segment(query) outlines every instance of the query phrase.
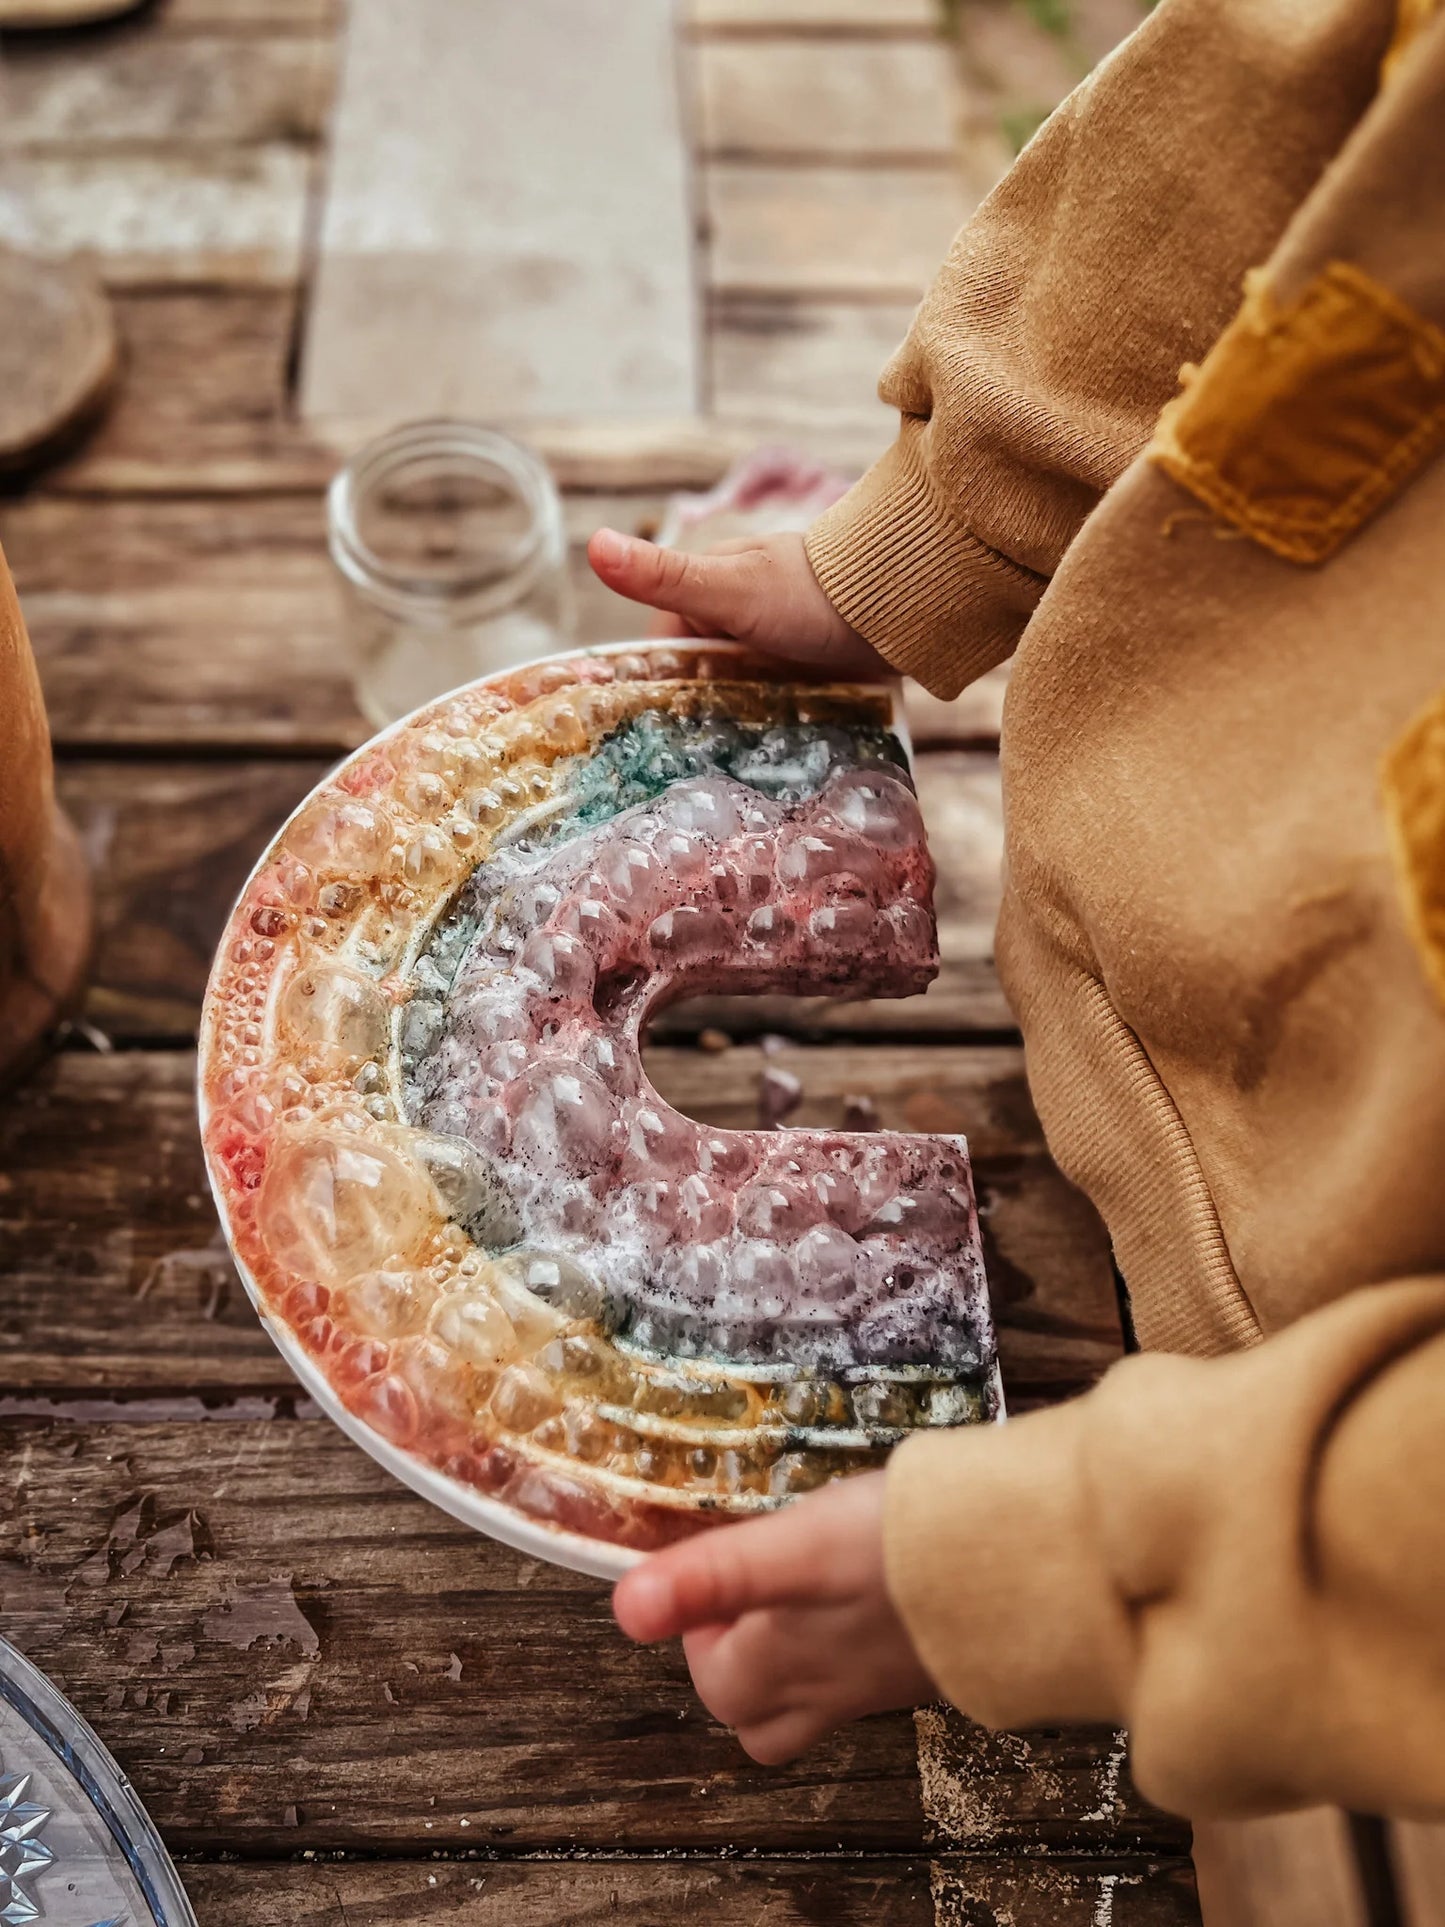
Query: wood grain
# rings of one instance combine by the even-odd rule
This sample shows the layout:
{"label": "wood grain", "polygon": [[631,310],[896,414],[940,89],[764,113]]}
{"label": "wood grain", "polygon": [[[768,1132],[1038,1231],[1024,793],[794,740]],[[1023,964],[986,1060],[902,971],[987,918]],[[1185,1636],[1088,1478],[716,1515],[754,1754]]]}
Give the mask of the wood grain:
{"label": "wood grain", "polygon": [[133,32],[96,38],[82,47],[51,37],[7,46],[0,96],[5,110],[0,152],[78,149],[88,155],[140,146],[237,146],[314,143],[322,133],[333,80],[334,44],[331,36],[163,37]]}
{"label": "wood grain", "polygon": [[287,389],[299,297],[295,288],[160,288],[116,292],[111,298],[124,356],[125,378],[105,419],[81,449],[46,477],[47,492],[197,494],[322,491],[336,467],[336,455],[319,445],[295,419]]}
{"label": "wood grain", "polygon": [[156,0],[148,22],[155,31],[175,34],[232,32],[245,39],[257,33],[269,35],[287,31],[308,34],[339,28],[343,15],[343,0]]}
{"label": "wood grain", "polygon": [[[215,943],[240,887],[271,835],[326,771],[328,760],[287,757],[272,760],[148,761],[140,778],[134,762],[100,757],[61,763],[58,790],[82,837],[95,873],[99,940],[86,1014],[118,1041],[175,1041],[193,1034]],[[706,1024],[743,1036],[775,1029],[812,1037],[946,1037],[1013,1027],[992,966],[992,937],[1000,890],[1001,814],[996,760],[989,754],[939,751],[918,758],[918,785],[938,869],[936,896],[943,963],[938,980],[923,997],[866,1002],[778,997],[699,999],[668,1012],[657,1025],[660,1036],[691,1034]],[[97,721],[109,727],[111,703],[135,698],[136,691],[101,692],[85,673],[96,652],[93,637],[81,634],[73,645],[78,684],[100,708]],[[306,691],[299,650],[288,686],[279,624],[275,632],[275,700],[283,726],[295,724],[285,710]],[[198,681],[207,667],[200,630],[174,660],[173,677]],[[39,652],[57,732],[64,730],[64,704],[56,698],[55,656]],[[158,624],[167,605],[162,596],[154,604]]]}
{"label": "wood grain", "polygon": [[704,34],[735,29],[746,33],[775,32],[784,34],[861,33],[934,37],[939,31],[938,0],[689,0],[688,16],[695,31]]}
{"label": "wood grain", "polygon": [[[370,734],[352,698],[334,571],[326,551],[323,503],[311,495],[226,495],[219,498],[35,496],[0,506],[0,533],[26,610],[57,746],[253,746],[342,752]],[[601,585],[586,565],[581,541],[600,522],[656,526],[660,495],[589,498],[573,512],[577,536],[569,559],[581,639],[591,643],[637,635],[639,610]]]}
{"label": "wood grain", "polygon": [[1050,1927],[1097,1927],[1103,1917],[1115,1927],[1183,1927],[1198,1920],[1187,1863],[1124,1861],[1097,1863],[982,1860],[859,1859],[741,1861],[425,1862],[380,1861],[361,1864],[184,1866],[184,1879],[204,1927],[375,1927],[379,1922],[442,1923],[449,1927],[648,1927],[700,1915],[714,1927],[936,1927],[999,1927],[1047,1919]]}
{"label": "wood grain", "polygon": [[[293,1381],[253,1316],[219,1235],[203,1169],[193,1101],[194,1059],[189,1052],[128,1052],[105,1056],[70,1053],[55,1059],[0,1111],[0,1397],[42,1399],[292,1397]],[[1080,1391],[1117,1357],[1120,1343],[1107,1240],[1094,1212],[1049,1164],[1030,1108],[1019,1054],[1013,1050],[875,1048],[854,1050],[790,1048],[765,1060],[796,1073],[804,1089],[800,1123],[838,1127],[851,1100],[870,1098],[882,1128],[963,1130],[971,1142],[1008,1399],[1014,1409]],[[668,1099],[704,1120],[732,1127],[756,1123],[762,1054],[740,1047],[719,1057],[675,1046],[649,1052],[649,1072]]]}
{"label": "wood grain", "polygon": [[1049,1862],[981,1872],[973,1861],[936,1863],[932,1879],[936,1927],[1022,1927],[1035,1921],[1048,1927],[1195,1927],[1200,1918],[1192,1870],[1186,1859],[1158,1862],[1137,1859],[1108,1866],[1075,1867],[1050,1856]]}
{"label": "wood grain", "polygon": [[897,414],[878,400],[877,387],[882,367],[901,342],[915,311],[909,302],[867,304],[722,296],[714,301],[709,330],[711,397],[713,409],[724,419],[756,423],[760,438],[783,430],[805,438],[815,422],[855,420],[859,434],[872,433],[880,454],[897,432]]}
{"label": "wood grain", "polygon": [[[376,1852],[715,1849],[741,1841],[758,1851],[925,1851],[911,1720],[904,1714],[858,1723],[783,1770],[753,1766],[692,1698],[680,1651],[630,1647],[612,1626],[605,1587],[559,1568],[543,1567],[459,1526],[400,1487],[325,1420],[61,1425],[14,1418],[4,1424],[10,1478],[0,1496],[0,1562],[9,1636],[64,1689],[112,1746],[173,1848],[292,1855],[306,1849]],[[1097,1763],[1087,1735],[1032,1737],[1025,1771],[990,1777],[980,1853],[1180,1851],[1180,1824],[1141,1805],[1125,1783],[1107,1813],[1097,1799]]]}
{"label": "wood grain", "polygon": [[[212,1866],[189,1863],[181,1870],[202,1927],[379,1927],[382,1922],[405,1922],[409,1927],[652,1927],[701,1915],[714,1927],[904,1927],[935,1927],[928,1862],[917,1859],[858,1859],[815,1861],[631,1860],[609,1859],[585,1861],[381,1862],[316,1865]],[[990,1862],[968,1874],[972,1892],[981,1901],[1006,1892],[1030,1872],[1015,1862]]]}
{"label": "wood grain", "polygon": [[695,58],[702,151],[721,157],[881,160],[952,160],[954,149],[956,108],[951,49],[936,39],[811,41],[721,39],[700,43]]}
{"label": "wood grain", "polygon": [[307,150],[285,142],[258,146],[161,152],[49,151],[5,155],[6,195],[0,205],[0,242],[86,255],[109,287],[161,283],[295,284],[299,276],[313,157]]}
{"label": "wood grain", "polygon": [[931,280],[957,228],[983,189],[972,195],[952,164],[911,167],[896,165],[792,167],[716,162],[707,169],[703,184],[709,224],[709,278],[712,288],[733,291],[881,297],[897,302],[917,300]]}

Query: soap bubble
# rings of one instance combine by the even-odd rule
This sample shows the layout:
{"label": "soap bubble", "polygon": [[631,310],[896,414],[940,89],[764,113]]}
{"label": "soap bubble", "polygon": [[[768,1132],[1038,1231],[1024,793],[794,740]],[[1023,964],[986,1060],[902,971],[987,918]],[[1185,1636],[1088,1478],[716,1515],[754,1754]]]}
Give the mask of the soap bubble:
{"label": "soap bubble", "polygon": [[676,1197],[675,1224],[681,1235],[689,1240],[706,1242],[721,1236],[728,1230],[732,1215],[731,1200],[726,1190],[695,1172],[683,1179],[677,1188]]}
{"label": "soap bubble", "polygon": [[272,1156],[259,1197],[258,1222],[268,1250],[278,1263],[300,1276],[334,1283],[381,1266],[386,1257],[415,1251],[435,1220],[436,1204],[431,1185],[416,1166],[379,1143],[348,1134],[319,1132],[282,1143]]}
{"label": "soap bubble", "polygon": [[878,860],[860,838],[838,831],[825,831],[815,827],[796,829],[781,839],[776,860],[776,873],[782,883],[795,889],[846,872],[868,881],[879,874]]}
{"label": "soap bubble", "polygon": [[317,1049],[333,1060],[337,1074],[348,1074],[364,1061],[385,1055],[389,1038],[389,1005],[374,983],[340,966],[327,964],[300,969],[290,977],[278,1001],[278,1018],[301,1049]]}
{"label": "soap bubble", "polygon": [[712,1302],[723,1288],[726,1269],[724,1256],[715,1247],[699,1245],[686,1247],[670,1254],[669,1275],[678,1293],[691,1305],[700,1306]]}
{"label": "soap bubble", "polygon": [[[567,1315],[549,1303],[541,1293],[533,1291],[527,1281],[534,1260],[540,1257],[545,1261],[548,1255],[529,1251],[512,1251],[495,1260],[489,1275],[490,1286],[512,1322],[523,1350],[533,1352],[562,1330],[568,1322]],[[545,1291],[549,1274],[544,1268],[538,1279]]]}
{"label": "soap bubble", "polygon": [[792,1251],[798,1282],[809,1292],[824,1300],[835,1300],[845,1295],[853,1286],[860,1256],[857,1243],[845,1233],[833,1225],[814,1225],[799,1241]]}
{"label": "soap bubble", "polygon": [[720,852],[716,878],[716,893],[719,901],[727,906],[747,909],[767,901],[773,892],[775,844],[772,837],[748,836],[728,845]]}
{"label": "soap bubble", "polygon": [[907,1239],[966,1239],[970,1231],[970,1203],[967,1194],[956,1188],[941,1187],[924,1191],[895,1193],[873,1211],[866,1229],[868,1234],[896,1234]]}
{"label": "soap bubble", "polygon": [[498,972],[467,984],[450,1000],[446,1014],[450,1028],[474,1047],[516,1039],[526,1034],[530,1028],[522,987],[510,976]]}
{"label": "soap bubble", "polygon": [[748,1186],[738,1195],[736,1217],[739,1231],[753,1237],[789,1241],[820,1220],[822,1204],[807,1186],[761,1182]]}
{"label": "soap bubble", "polygon": [[857,1229],[864,1215],[858,1185],[849,1173],[824,1167],[810,1176],[808,1183],[827,1220],[849,1231]]}
{"label": "soap bubble", "polygon": [[436,1047],[445,1027],[446,1015],[438,1001],[422,996],[414,996],[404,1008],[399,1021],[399,1042],[404,1057],[413,1061],[429,1056]]}
{"label": "soap bubble", "polygon": [[568,1064],[564,1058],[538,1058],[513,1082],[508,1097],[512,1112],[512,1146],[540,1175],[555,1170],[577,1174],[593,1171],[606,1155],[617,1110],[600,1078],[578,1064]]}
{"label": "soap bubble", "polygon": [[585,944],[577,937],[550,928],[536,931],[528,938],[521,951],[520,964],[538,977],[547,993],[555,998],[582,1001],[590,1000],[596,979],[595,963]]}
{"label": "soap bubble", "polygon": [[717,955],[731,947],[731,928],[726,918],[717,910],[707,906],[683,905],[664,913],[650,925],[647,935],[648,945],[661,956],[669,960]]}
{"label": "soap bubble", "polygon": [[509,1246],[520,1240],[523,1229],[513,1200],[497,1166],[465,1137],[428,1132],[409,1131],[404,1134],[408,1151],[429,1174],[448,1217],[464,1228],[478,1244],[493,1249]]}
{"label": "soap bubble", "polygon": [[818,825],[834,825],[861,838],[878,850],[891,851],[923,847],[924,831],[916,794],[901,778],[880,767],[848,769],[834,774],[819,795]]}
{"label": "soap bubble", "polygon": [[871,904],[859,901],[841,901],[821,905],[811,913],[808,923],[809,934],[828,954],[855,957],[873,932],[875,919]]}
{"label": "soap bubble", "polygon": [[715,1179],[721,1187],[733,1189],[757,1168],[758,1153],[754,1143],[741,1132],[702,1134],[697,1151],[698,1169],[705,1175]]}
{"label": "soap bubble", "polygon": [[284,833],[284,845],[293,855],[319,873],[343,873],[366,879],[383,872],[394,832],[391,816],[384,809],[361,800],[339,796],[322,796],[306,806]]}
{"label": "soap bubble", "polygon": [[598,873],[614,904],[624,912],[635,910],[654,901],[664,883],[662,867],[652,852],[640,843],[627,841],[605,850],[599,855]]}
{"label": "soap bubble", "polygon": [[522,1075],[531,1060],[531,1054],[528,1045],[518,1037],[487,1046],[479,1052],[476,1061],[485,1076],[494,1080],[498,1086],[508,1085]]}
{"label": "soap bubble", "polygon": [[382,1436],[398,1446],[409,1446],[416,1437],[419,1424],[419,1411],[415,1395],[403,1379],[391,1374],[365,1380],[347,1400],[351,1410],[365,1423]]}
{"label": "soap bubble", "polygon": [[597,896],[578,894],[565,898],[552,916],[547,927],[582,942],[592,957],[600,962],[617,949],[621,939],[621,926],[614,912]]}
{"label": "soap bubble", "polygon": [[748,920],[746,931],[748,941],[766,951],[776,952],[784,948],[796,933],[796,919],[794,913],[783,904],[765,904],[752,913]]}
{"label": "soap bubble", "polygon": [[491,1394],[490,1407],[497,1420],[508,1430],[522,1434],[529,1433],[561,1410],[561,1400],[550,1380],[533,1366],[526,1364],[513,1364],[501,1373]]}
{"label": "soap bubble", "polygon": [[529,1251],[516,1255],[507,1271],[534,1297],[568,1319],[588,1320],[605,1326],[611,1322],[607,1296],[597,1281],[580,1264],[560,1253],[544,1251]]}
{"label": "soap bubble", "polygon": [[517,1336],[510,1319],[494,1298],[482,1291],[457,1290],[439,1299],[431,1315],[430,1330],[435,1337],[472,1365],[480,1367],[494,1367],[513,1357],[517,1349]]}
{"label": "soap bubble", "polygon": [[659,811],[673,828],[690,836],[708,839],[714,844],[726,841],[742,829],[742,818],[736,798],[739,787],[721,776],[680,782],[672,786],[658,804]]}
{"label": "soap bubble", "polygon": [[685,881],[695,878],[708,864],[711,852],[707,842],[702,836],[690,834],[665,823],[652,837],[652,847],[663,870],[669,877]]}
{"label": "soap bubble", "polygon": [[422,1329],[435,1297],[434,1288],[423,1272],[380,1269],[361,1273],[340,1286],[333,1295],[334,1315],[353,1331],[387,1339],[404,1336]]}
{"label": "soap bubble", "polygon": [[933,918],[919,903],[903,898],[887,906],[881,913],[882,922],[900,953],[906,957],[933,961],[937,953],[937,933]]}

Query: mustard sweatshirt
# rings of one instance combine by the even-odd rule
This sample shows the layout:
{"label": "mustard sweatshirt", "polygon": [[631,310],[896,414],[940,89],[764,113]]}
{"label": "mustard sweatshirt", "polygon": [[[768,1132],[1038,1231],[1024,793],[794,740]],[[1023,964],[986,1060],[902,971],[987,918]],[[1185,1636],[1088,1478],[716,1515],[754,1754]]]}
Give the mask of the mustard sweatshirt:
{"label": "mustard sweatshirt", "polygon": [[1325,1800],[1398,1814],[1445,1815],[1445,460],[1445,19],[1420,0],[1166,0],[1059,110],[963,231],[881,386],[902,417],[897,445],[807,538],[813,568],[837,609],[896,665],[946,697],[1017,649],[1002,735],[1007,858],[997,962],[1022,1027],[1032,1090],[1054,1155],[1106,1218],[1146,1347],[1077,1402],[996,1429],[916,1437],[891,1462],[887,1531],[890,1586],[927,1666],[948,1698],[993,1726],[1091,1719],[1127,1722],[1142,1792],[1189,1815],[1250,1813]]}

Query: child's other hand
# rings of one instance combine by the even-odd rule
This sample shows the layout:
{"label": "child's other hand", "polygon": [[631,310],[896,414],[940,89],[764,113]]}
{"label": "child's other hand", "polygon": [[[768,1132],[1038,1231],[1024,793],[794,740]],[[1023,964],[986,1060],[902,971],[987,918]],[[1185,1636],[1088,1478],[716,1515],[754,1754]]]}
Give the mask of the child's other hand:
{"label": "child's other hand", "polygon": [[696,1689],[709,1712],[736,1732],[745,1752],[762,1764],[780,1764],[800,1754],[835,1727],[857,1717],[927,1701],[938,1696],[885,1589],[883,1543],[884,1472],[848,1476],[772,1515],[700,1534],[649,1559],[617,1584],[613,1607],[622,1630],[635,1640],[653,1642],[681,1635]]}
{"label": "child's other hand", "polygon": [[824,594],[807,559],[802,534],[790,533],[723,543],[702,555],[675,551],[605,528],[592,535],[587,551],[597,577],[618,593],[665,612],[665,619],[654,624],[653,634],[729,637],[784,659],[848,675],[874,676],[891,673],[885,660],[842,619]]}

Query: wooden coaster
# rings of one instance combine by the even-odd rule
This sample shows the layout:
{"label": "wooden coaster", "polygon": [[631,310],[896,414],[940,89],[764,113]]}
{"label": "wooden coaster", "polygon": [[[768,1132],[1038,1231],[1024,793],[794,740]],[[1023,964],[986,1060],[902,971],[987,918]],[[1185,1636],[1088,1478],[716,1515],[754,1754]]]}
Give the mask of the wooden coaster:
{"label": "wooden coaster", "polygon": [[117,336],[109,301],[94,275],[77,264],[0,247],[0,473],[30,465],[61,442],[96,410],[110,388],[118,366]]}
{"label": "wooden coaster", "polygon": [[138,7],[145,0],[0,0],[0,31],[15,29],[53,29],[92,24],[113,19]]}

